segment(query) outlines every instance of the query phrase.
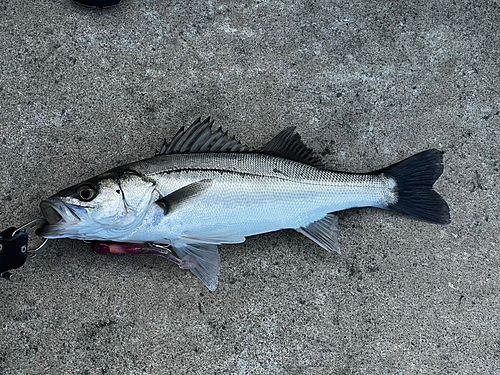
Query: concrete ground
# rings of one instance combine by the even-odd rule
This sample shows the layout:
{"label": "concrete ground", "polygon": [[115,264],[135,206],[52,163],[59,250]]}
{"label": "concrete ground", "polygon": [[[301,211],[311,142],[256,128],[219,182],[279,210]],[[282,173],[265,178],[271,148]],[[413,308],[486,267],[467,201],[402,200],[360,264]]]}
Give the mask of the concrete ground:
{"label": "concrete ground", "polygon": [[219,288],[212,294],[195,277],[158,257],[94,255],[87,243],[69,240],[52,240],[43,253],[32,259],[10,281],[0,280],[0,374],[500,374],[500,252],[499,248],[500,10],[497,1],[233,1],[207,1],[125,0],[110,9],[88,9],[69,0],[0,1],[0,183],[0,226],[19,225],[40,216],[39,201],[61,189],[118,165],[154,155],[164,140],[199,116],[210,116],[248,145],[260,146],[286,126],[294,125],[308,145],[322,154],[329,168],[360,173],[380,168],[431,147],[444,150],[445,168],[435,187],[450,204],[452,223],[446,226],[433,225],[377,209],[357,209],[340,213],[341,255],[328,253],[293,230],[250,237],[244,244],[221,246],[221,272]]}

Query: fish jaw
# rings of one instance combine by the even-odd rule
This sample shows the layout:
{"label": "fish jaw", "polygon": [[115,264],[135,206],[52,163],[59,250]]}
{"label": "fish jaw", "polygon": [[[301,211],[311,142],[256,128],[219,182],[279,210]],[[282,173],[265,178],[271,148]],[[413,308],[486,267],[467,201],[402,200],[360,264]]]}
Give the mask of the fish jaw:
{"label": "fish jaw", "polygon": [[43,201],[40,205],[43,214],[49,223],[37,231],[37,234],[44,238],[51,239],[66,238],[84,240],[112,240],[119,239],[123,234],[121,228],[112,228],[103,225],[99,222],[94,220],[92,216],[92,207],[88,207],[75,205],[65,202],[57,196],[53,196]]}
{"label": "fish jaw", "polygon": [[71,207],[65,203],[60,199],[56,197],[50,197],[40,203],[40,208],[44,216],[49,223],[38,231],[38,234],[46,238],[60,238],[69,237],[69,231],[80,223],[86,212],[84,208],[76,207]]}
{"label": "fish jaw", "polygon": [[[133,233],[143,227],[142,224],[149,210],[151,205],[154,201],[154,196],[151,200],[143,209],[128,207],[130,215],[124,215],[120,212],[112,212],[101,215],[103,211],[89,205],[85,206],[76,205],[65,201],[57,196],[53,196],[41,202],[40,207],[44,217],[46,218],[49,224],[38,230],[36,234],[48,239],[66,238],[84,240],[97,240],[122,242],[128,240]],[[131,214],[135,211],[135,215]]]}
{"label": "fish jaw", "polygon": [[44,238],[51,239],[65,238],[85,240],[120,240],[130,229],[126,226],[106,226],[99,222],[94,220],[92,213],[92,207],[78,206],[65,202],[57,196],[53,196],[41,202],[40,207],[43,214],[49,223],[37,231],[37,234]]}

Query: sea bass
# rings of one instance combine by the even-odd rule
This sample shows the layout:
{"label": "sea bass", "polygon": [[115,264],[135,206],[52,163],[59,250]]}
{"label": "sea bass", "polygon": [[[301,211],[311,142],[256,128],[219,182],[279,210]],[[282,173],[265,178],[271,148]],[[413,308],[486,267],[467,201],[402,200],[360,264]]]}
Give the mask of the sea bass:
{"label": "sea bass", "polygon": [[241,243],[248,236],[289,228],[295,229],[328,251],[339,251],[337,236],[337,218],[333,212],[359,207],[376,207],[393,211],[432,223],[450,223],[448,204],[431,188],[443,171],[442,152],[433,149],[422,152],[389,167],[369,173],[356,174],[327,170],[315,152],[305,146],[293,127],[285,129],[263,147],[254,149],[244,145],[221,130],[212,131],[213,121],[199,119],[186,129],[181,128],[170,143],[165,142],[159,154],[151,158],[112,169],[95,177],[61,191],[41,203],[40,207],[49,224],[39,231],[39,235],[49,239],[62,238],[162,245],[168,246],[182,259],[195,259],[192,271],[212,292],[217,286],[220,265],[217,245]]}

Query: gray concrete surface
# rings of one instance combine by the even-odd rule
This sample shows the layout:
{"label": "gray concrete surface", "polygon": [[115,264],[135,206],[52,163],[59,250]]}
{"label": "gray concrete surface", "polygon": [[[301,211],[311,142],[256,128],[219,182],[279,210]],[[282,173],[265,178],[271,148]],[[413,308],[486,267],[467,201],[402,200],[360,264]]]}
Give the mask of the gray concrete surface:
{"label": "gray concrete surface", "polygon": [[18,225],[40,216],[38,202],[62,188],[120,164],[152,156],[163,141],[198,116],[210,116],[247,144],[259,146],[286,126],[295,125],[307,144],[322,154],[330,168],[358,172],[380,168],[433,146],[445,151],[445,170],[436,187],[451,206],[452,224],[440,227],[375,209],[351,210],[340,214],[341,255],[329,254],[293,230],[251,237],[243,245],[221,246],[222,266],[219,290],[210,294],[196,278],[159,258],[95,255],[83,241],[53,240],[42,254],[28,261],[11,282],[0,280],[0,374],[500,374],[500,253],[499,249],[500,11],[497,1],[209,1],[123,0],[118,6],[104,10],[88,9],[68,0],[0,1],[0,123],[1,135],[0,226]]}

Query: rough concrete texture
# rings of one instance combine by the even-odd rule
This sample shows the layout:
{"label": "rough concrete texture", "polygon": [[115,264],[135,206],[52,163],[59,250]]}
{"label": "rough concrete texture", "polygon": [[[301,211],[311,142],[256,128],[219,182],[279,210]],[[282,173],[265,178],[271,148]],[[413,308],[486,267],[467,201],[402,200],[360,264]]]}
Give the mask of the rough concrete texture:
{"label": "rough concrete texture", "polygon": [[38,202],[62,188],[115,166],[154,155],[163,140],[197,117],[209,115],[244,142],[258,147],[288,125],[296,126],[306,143],[323,155],[329,168],[357,172],[380,168],[430,147],[445,151],[445,170],[435,187],[451,205],[452,225],[436,226],[377,209],[357,209],[340,213],[341,255],[329,254],[295,231],[284,231],[248,238],[245,244],[221,246],[220,287],[212,294],[195,277],[158,257],[94,255],[87,243],[57,239],[16,273],[12,281],[0,280],[0,374],[418,374],[500,374],[500,252],[499,248],[500,10],[497,1],[208,1],[124,0],[112,9],[88,9],[68,0],[3,0],[0,5],[0,118],[1,140],[0,221],[3,227],[18,225],[40,216]]}

